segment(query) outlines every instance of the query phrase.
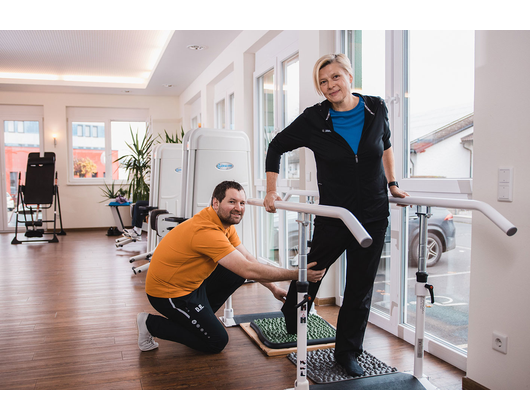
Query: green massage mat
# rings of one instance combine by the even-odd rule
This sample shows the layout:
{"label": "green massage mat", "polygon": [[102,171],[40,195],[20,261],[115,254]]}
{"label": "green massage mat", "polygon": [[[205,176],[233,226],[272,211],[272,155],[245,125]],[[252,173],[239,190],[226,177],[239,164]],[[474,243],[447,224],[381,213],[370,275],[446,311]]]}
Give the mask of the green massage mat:
{"label": "green massage mat", "polygon": [[[250,324],[251,328],[256,332],[261,342],[268,347],[278,349],[296,347],[297,334],[288,334],[286,330],[285,321],[284,317],[274,317],[272,318],[254,319]],[[331,343],[335,341],[335,328],[318,315],[314,314],[308,315],[307,332],[307,345],[315,345]]]}

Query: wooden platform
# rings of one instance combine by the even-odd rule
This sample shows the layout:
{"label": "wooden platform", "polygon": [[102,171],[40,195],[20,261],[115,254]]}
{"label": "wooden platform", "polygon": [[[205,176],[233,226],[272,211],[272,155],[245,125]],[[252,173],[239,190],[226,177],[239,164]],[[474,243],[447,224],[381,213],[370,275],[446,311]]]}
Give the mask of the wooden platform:
{"label": "wooden platform", "polygon": [[[285,356],[293,352],[297,351],[297,347],[293,347],[277,349],[268,347],[263,343],[262,343],[257,334],[254,330],[250,325],[250,323],[243,323],[239,325],[250,338],[261,350],[264,353],[268,356],[274,357],[277,356]],[[323,344],[307,346],[307,351],[311,351],[320,349],[335,348],[335,342]]]}

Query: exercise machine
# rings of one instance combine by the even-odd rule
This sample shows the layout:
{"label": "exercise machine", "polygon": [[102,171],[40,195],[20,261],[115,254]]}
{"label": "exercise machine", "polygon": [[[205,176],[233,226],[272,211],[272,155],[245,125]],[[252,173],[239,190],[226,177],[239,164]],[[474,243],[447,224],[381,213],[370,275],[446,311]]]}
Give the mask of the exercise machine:
{"label": "exercise machine", "polygon": [[[416,287],[416,318],[414,360],[414,370],[413,374],[397,372],[376,376],[362,377],[339,382],[320,384],[310,386],[307,377],[307,303],[310,298],[307,294],[308,289],[307,274],[307,233],[308,223],[307,214],[312,214],[338,218],[342,220],[362,247],[368,247],[371,243],[371,239],[364,229],[353,215],[345,209],[339,207],[281,202],[274,203],[277,209],[284,210],[299,211],[299,279],[297,285],[298,298],[297,351],[297,377],[294,388],[298,390],[317,389],[340,389],[344,390],[361,389],[382,389],[425,390],[436,389],[423,374],[423,366],[425,331],[425,299],[428,295],[434,304],[434,287],[427,283],[428,274],[426,270],[428,221],[431,206],[460,208],[480,211],[509,236],[513,236],[517,231],[516,227],[492,207],[485,203],[475,200],[447,199],[412,197],[399,198],[389,197],[390,202],[404,206],[418,205],[417,214],[420,219],[419,257]],[[246,202],[252,205],[263,206],[263,200],[250,199]]]}
{"label": "exercise machine", "polygon": [[[17,203],[15,211],[15,235],[11,243],[16,245],[25,242],[43,242],[54,243],[58,242],[57,235],[66,235],[63,229],[59,197],[58,176],[55,170],[55,152],[46,152],[42,157],[38,152],[28,154],[25,184],[21,185],[21,173],[19,173],[18,182]],[[18,233],[19,223],[23,223],[26,229],[25,237],[32,239],[18,240]],[[43,211],[53,207],[53,219],[43,220]],[[47,232],[44,228],[44,223],[53,223],[53,232]],[[57,212],[59,214],[60,232],[57,231]],[[44,235],[51,235],[51,239],[46,239]]]}
{"label": "exercise machine", "polygon": [[[341,219],[346,226],[362,247],[369,247],[372,243],[372,239],[365,229],[349,211],[343,208],[331,206],[286,202],[282,201],[278,201],[274,204],[277,209],[294,211],[298,212],[299,233],[298,244],[299,249],[298,260],[298,267],[299,277],[297,283],[297,294],[299,303],[297,305],[297,377],[295,383],[295,389],[309,389],[309,382],[307,378],[307,330],[308,304],[310,297],[308,294],[309,283],[307,280],[307,265],[309,221],[309,214]],[[263,200],[253,199],[248,199],[247,204],[258,206],[263,206]]]}
{"label": "exercise machine", "polygon": [[[212,192],[219,183],[226,180],[234,180],[241,184],[245,190],[249,194],[251,187],[250,142],[247,135],[242,131],[202,128],[197,128],[186,133],[184,140],[182,191],[185,197],[182,201],[182,208],[180,213],[187,219],[210,205]],[[240,224],[236,225],[236,230],[241,240],[250,252],[254,252],[253,216],[251,211],[245,215]],[[220,319],[226,327],[235,325],[231,296],[225,304],[224,314]]]}
{"label": "exercise machine", "polygon": [[[246,134],[240,131],[202,128],[189,130],[185,135],[182,144],[162,144],[153,150],[153,164],[151,177],[150,206],[157,209],[151,211],[147,243],[147,253],[131,258],[130,262],[151,258],[156,246],[165,234],[179,223],[189,218],[211,204],[211,195],[216,185],[225,180],[234,180],[240,183],[248,193],[251,185],[250,152],[250,143]],[[250,212],[236,228],[243,243],[248,244],[249,251],[253,253],[253,218]],[[148,270],[149,262],[142,266],[133,268],[135,274]],[[227,308],[223,319],[232,319],[233,312]],[[231,305],[230,297],[227,306]]]}
{"label": "exercise machine", "polygon": [[423,366],[425,335],[425,312],[426,308],[425,299],[429,296],[432,304],[435,301],[434,290],[433,286],[427,283],[428,277],[427,268],[427,258],[428,219],[431,215],[431,207],[443,207],[464,209],[480,211],[502,230],[508,236],[514,236],[518,229],[501,214],[491,206],[486,203],[476,200],[452,199],[425,197],[407,197],[401,198],[389,197],[390,203],[402,205],[417,205],[416,213],[419,218],[419,251],[418,270],[416,274],[416,283],[415,287],[416,297],[416,314],[415,337],[414,366],[414,377],[418,378],[427,389],[432,386],[423,373]]}
{"label": "exercise machine", "polygon": [[[248,195],[251,187],[250,142],[247,135],[242,131],[202,128],[197,128],[187,132],[183,141],[183,160],[182,191],[183,195],[182,206],[179,213],[184,217],[189,218],[211,204],[211,195],[216,185],[225,180],[234,180],[241,184]],[[240,224],[235,227],[243,243],[248,244],[249,252],[253,252],[253,218],[251,214],[245,216]]]}
{"label": "exercise machine", "polygon": [[[130,263],[143,260],[148,262],[140,266],[131,268],[136,275],[147,270],[153,253],[160,241],[171,228],[184,220],[176,216],[180,210],[182,198],[182,171],[183,145],[175,143],[164,143],[156,145],[153,149],[151,159],[152,164],[151,173],[149,204],[146,208],[148,214],[146,252],[130,258]],[[158,225],[164,226],[164,229],[158,229]]]}

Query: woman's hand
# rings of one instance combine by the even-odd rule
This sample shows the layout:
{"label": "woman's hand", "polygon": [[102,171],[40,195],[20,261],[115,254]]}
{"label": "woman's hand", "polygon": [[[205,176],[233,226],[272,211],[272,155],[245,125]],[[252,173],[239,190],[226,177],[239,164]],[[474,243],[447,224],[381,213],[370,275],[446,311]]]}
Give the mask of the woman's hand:
{"label": "woman's hand", "polygon": [[279,195],[276,191],[272,191],[267,193],[266,197],[264,199],[264,206],[267,212],[271,213],[275,213],[276,211],[275,205],[275,201],[281,201],[281,197]]}
{"label": "woman's hand", "polygon": [[[394,186],[389,187],[389,190],[393,197],[399,198],[403,198],[409,196],[409,195],[406,191],[402,190],[397,186],[394,185]],[[397,204],[398,206],[403,207],[407,207],[407,205]]]}

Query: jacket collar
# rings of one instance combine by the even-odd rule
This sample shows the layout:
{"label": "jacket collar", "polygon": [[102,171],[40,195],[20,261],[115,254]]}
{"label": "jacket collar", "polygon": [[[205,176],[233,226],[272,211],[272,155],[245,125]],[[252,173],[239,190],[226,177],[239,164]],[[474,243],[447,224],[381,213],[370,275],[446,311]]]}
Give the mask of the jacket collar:
{"label": "jacket collar", "polygon": [[[327,99],[317,104],[319,105],[318,109],[322,117],[326,120],[330,120],[330,115],[331,103]],[[369,102],[369,97],[356,93],[352,93],[353,96],[359,97],[363,99],[365,109],[365,113],[367,112],[373,116],[375,115],[375,109],[370,109],[374,107],[371,100]],[[370,102],[370,104],[367,103]]]}

